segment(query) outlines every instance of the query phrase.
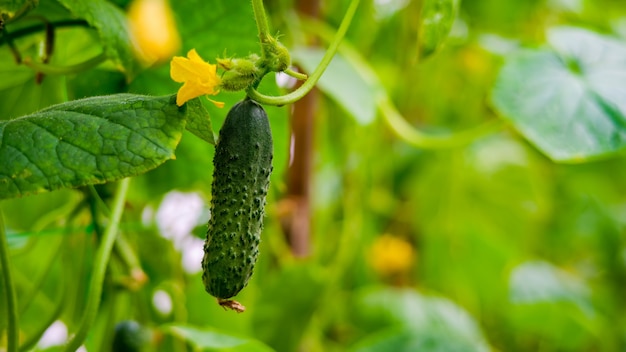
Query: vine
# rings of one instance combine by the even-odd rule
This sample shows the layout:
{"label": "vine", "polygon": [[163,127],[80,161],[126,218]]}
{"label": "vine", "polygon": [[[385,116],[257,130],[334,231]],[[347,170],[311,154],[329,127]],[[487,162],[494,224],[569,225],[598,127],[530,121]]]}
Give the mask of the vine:
{"label": "vine", "polygon": [[[307,80],[297,89],[288,94],[281,96],[269,96],[258,92],[254,86],[248,87],[246,91],[248,96],[252,99],[262,104],[280,106],[296,102],[310,92],[314,87],[330,63],[346,33],[350,25],[358,7],[360,0],[352,0],[337,31],[320,63]],[[262,39],[261,31],[267,32],[267,22],[263,7],[258,4],[263,2],[260,0],[254,0],[253,3],[255,11],[255,16],[257,20],[257,24],[262,23],[259,27],[259,35]],[[263,33],[264,36],[268,33]]]}
{"label": "vine", "polygon": [[[392,101],[379,79],[375,71],[353,47],[344,41],[338,48],[339,52],[361,76],[367,84],[374,88],[374,97],[377,107],[385,122],[396,135],[406,142],[418,148],[429,149],[443,149],[461,146],[469,143],[479,138],[497,131],[502,128],[503,124],[500,120],[492,120],[467,130],[444,136],[433,136],[419,130],[407,122]],[[325,41],[334,43],[333,30],[319,21],[304,18],[302,28],[311,34],[315,34]]]}

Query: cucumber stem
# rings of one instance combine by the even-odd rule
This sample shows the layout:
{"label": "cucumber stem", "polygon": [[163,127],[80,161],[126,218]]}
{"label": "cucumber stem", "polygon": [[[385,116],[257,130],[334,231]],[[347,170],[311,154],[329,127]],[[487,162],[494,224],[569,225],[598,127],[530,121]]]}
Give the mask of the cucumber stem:
{"label": "cucumber stem", "polygon": [[[261,45],[269,42],[271,36],[269,32],[269,27],[267,18],[262,0],[252,0],[252,5],[258,30],[259,38]],[[265,46],[262,45],[263,49]],[[262,53],[265,55],[265,52]]]}
{"label": "cucumber stem", "polygon": [[[281,96],[270,96],[259,93],[254,87],[249,87],[246,94],[252,99],[262,104],[280,106],[293,103],[301,98],[312,90],[330,63],[347,31],[350,25],[361,0],[352,0],[334,37],[328,49],[322,59],[320,63],[315,70],[305,82],[297,89],[288,94]],[[253,4],[261,1],[259,0],[253,0]]]}

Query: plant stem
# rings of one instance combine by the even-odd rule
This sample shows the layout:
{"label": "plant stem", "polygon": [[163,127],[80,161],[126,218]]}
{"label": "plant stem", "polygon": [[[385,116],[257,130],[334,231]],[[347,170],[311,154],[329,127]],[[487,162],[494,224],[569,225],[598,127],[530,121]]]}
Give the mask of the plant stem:
{"label": "plant stem", "polygon": [[[47,26],[43,23],[38,23],[38,24],[31,26],[19,29],[14,32],[10,32],[4,31],[2,36],[0,36],[0,45],[2,45],[6,42],[10,42],[12,40],[38,32],[44,30]],[[90,25],[84,20],[77,20],[73,19],[71,20],[63,20],[49,23],[53,28],[70,27],[87,27]]]}
{"label": "plant stem", "polygon": [[[247,95],[252,99],[262,104],[279,106],[293,103],[301,98],[313,89],[319,79],[329,65],[341,42],[344,37],[358,7],[360,0],[352,0],[336,33],[329,47],[320,63],[315,70],[305,82],[297,89],[287,95],[279,96],[273,96],[263,95],[251,87],[247,89]],[[254,0],[253,4],[258,1]]]}
{"label": "plant stem", "polygon": [[[147,279],[147,277],[141,266],[139,259],[130,244],[121,233],[116,239],[114,247],[114,254],[117,254],[128,271],[131,281],[129,282],[138,285],[143,285]],[[94,223],[95,229],[100,228],[96,219],[97,215],[96,207],[99,207],[106,217],[111,217],[111,212],[107,205],[103,200],[93,185],[88,185],[89,195],[88,201],[90,205],[90,209]]]}
{"label": "plant stem", "polygon": [[269,32],[269,27],[266,14],[264,9],[263,0],[252,0],[252,5],[257,26],[258,29],[259,39],[262,44],[266,44],[271,36]]}
{"label": "plant stem", "polygon": [[18,351],[18,321],[17,306],[15,288],[12,280],[10,264],[8,243],[4,226],[4,220],[1,210],[0,213],[0,263],[2,270],[2,274],[4,289],[6,293],[7,317],[8,326],[7,347],[7,352],[14,352]]}
{"label": "plant stem", "polygon": [[283,72],[288,75],[299,80],[305,80],[309,77],[306,74],[294,71],[290,68],[286,69]]}
{"label": "plant stem", "polygon": [[65,351],[69,352],[73,352],[78,349],[85,339],[89,330],[96,318],[101,299],[102,288],[110,255],[118,232],[127,192],[129,187],[130,179],[127,178],[120,181],[113,200],[113,207],[110,222],[105,232],[100,245],[95,255],[95,261],[89,288],[89,293],[84,313],[78,329],[74,336],[66,346]]}
{"label": "plant stem", "polygon": [[104,53],[102,53],[94,57],[85,61],[74,65],[66,66],[62,66],[52,65],[41,63],[35,62],[28,59],[23,59],[23,64],[37,71],[45,74],[54,75],[62,75],[78,73],[91,69],[106,61],[107,57]]}
{"label": "plant stem", "polygon": [[[374,70],[358,52],[358,51],[345,42],[337,49],[343,57],[359,74],[374,91],[374,98],[378,109],[382,115],[385,122],[395,134],[406,142],[416,147],[426,149],[443,149],[461,146],[470,143],[478,138],[502,129],[503,121],[496,119],[488,121],[478,126],[459,132],[447,135],[435,136],[422,132],[407,122],[395,106]],[[310,19],[302,19],[303,27],[308,31],[316,34],[326,41],[330,41],[333,35],[331,30],[321,22]]]}
{"label": "plant stem", "polygon": [[385,93],[379,92],[376,97],[376,102],[379,110],[383,116],[384,120],[396,135],[408,143],[418,148],[429,149],[443,149],[457,147],[468,144],[477,139],[488,134],[498,131],[503,125],[502,121],[495,119],[485,122],[477,126],[458,132],[447,135],[437,136],[429,135],[419,130],[407,122],[391,101],[390,97]]}

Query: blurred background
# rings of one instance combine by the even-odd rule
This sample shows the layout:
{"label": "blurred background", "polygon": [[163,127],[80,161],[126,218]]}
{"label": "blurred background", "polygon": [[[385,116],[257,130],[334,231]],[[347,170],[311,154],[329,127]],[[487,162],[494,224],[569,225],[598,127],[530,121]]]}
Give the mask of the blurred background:
{"label": "blurred background", "polygon": [[[413,147],[390,130],[374,104],[370,88],[351,61],[338,55],[315,91],[292,106],[266,107],[273,131],[275,158],[259,260],[251,281],[236,298],[248,308],[243,314],[223,310],[203,288],[200,263],[210,205],[214,147],[186,132],[176,151],[176,159],[132,180],[120,234],[125,244],[114,251],[103,293],[102,308],[83,350],[215,351],[626,351],[626,160],[622,154],[577,164],[556,164],[509,124],[459,147],[433,150]],[[456,133],[500,118],[490,99],[499,70],[510,55],[546,44],[546,30],[561,25],[582,27],[623,40],[626,36],[626,2],[619,0],[475,0],[458,3],[444,39],[427,48],[422,35],[424,2],[417,0],[363,0],[345,39],[364,60],[408,124],[434,135]],[[216,57],[241,57],[260,52],[250,1],[216,1],[112,0],[127,16],[136,46],[138,68],[122,70],[110,62],[76,75],[46,76],[37,84],[34,71],[16,63],[6,43],[0,47],[0,119],[12,119],[53,104],[82,97],[125,92],[154,95],[174,94],[180,85],[169,78],[169,59],[195,48],[204,59],[214,63]],[[93,210],[93,195],[84,190],[64,190],[0,202],[5,218],[18,297],[22,339],[31,339],[38,350],[56,350],[76,327],[83,311],[98,230],[108,220]],[[265,2],[273,32],[291,50],[296,67],[310,73],[328,45],[315,25],[337,29],[350,1],[303,1],[273,0]],[[103,50],[96,30],[83,27],[58,28],[50,64],[69,65],[82,62]],[[244,97],[244,93],[223,93],[213,98],[227,103],[223,110],[203,99],[217,133],[230,106]],[[61,3],[43,0],[30,14],[52,21],[74,17]],[[44,34],[38,31],[15,42],[24,57],[41,57]],[[258,90],[277,96],[292,88],[294,82],[268,74]],[[97,186],[100,197],[110,200],[115,184]],[[9,31],[32,24],[25,20],[7,25]],[[0,332],[6,327],[5,314],[0,314]]]}

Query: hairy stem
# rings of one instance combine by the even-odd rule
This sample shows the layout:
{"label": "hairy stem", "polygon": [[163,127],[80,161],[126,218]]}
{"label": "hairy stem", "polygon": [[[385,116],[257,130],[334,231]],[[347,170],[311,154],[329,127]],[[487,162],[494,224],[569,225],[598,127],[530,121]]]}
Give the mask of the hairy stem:
{"label": "hairy stem", "polygon": [[127,192],[129,187],[130,179],[127,178],[120,181],[113,200],[113,207],[110,222],[101,240],[101,243],[95,255],[95,261],[91,279],[89,286],[89,294],[83,316],[78,329],[74,336],[66,346],[65,351],[69,352],[73,352],[78,349],[85,339],[89,330],[93,324],[96,318],[101,299],[102,289],[108,263],[115,240],[118,232]]}
{"label": "hairy stem", "polygon": [[329,47],[317,68],[303,84],[297,89],[287,95],[279,96],[270,96],[262,94],[252,87],[247,89],[247,93],[250,98],[262,104],[279,106],[293,103],[301,98],[312,90],[330,63],[347,31],[350,25],[361,0],[352,0],[336,33]]}
{"label": "hairy stem", "polygon": [[259,38],[260,42],[263,44],[268,42],[271,36],[269,32],[269,27],[263,3],[263,0],[252,0],[252,5],[253,9],[258,30]]}
{"label": "hairy stem", "polygon": [[4,220],[1,210],[0,212],[0,264],[2,271],[4,290],[6,294],[7,316],[8,328],[7,335],[7,352],[14,352],[18,351],[18,321],[17,306],[15,288],[12,280],[10,264],[8,243],[4,226]]}

